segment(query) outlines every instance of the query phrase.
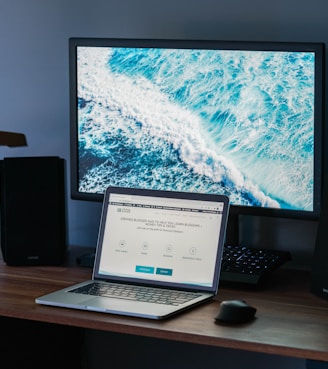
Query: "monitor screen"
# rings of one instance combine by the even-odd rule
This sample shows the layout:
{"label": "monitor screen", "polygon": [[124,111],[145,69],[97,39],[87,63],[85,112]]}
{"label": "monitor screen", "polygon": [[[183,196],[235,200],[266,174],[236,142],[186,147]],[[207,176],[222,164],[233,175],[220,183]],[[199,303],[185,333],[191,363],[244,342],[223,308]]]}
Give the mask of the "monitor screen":
{"label": "monitor screen", "polygon": [[71,155],[71,198],[101,201],[107,185],[167,190],[224,194],[229,196],[233,209],[241,213],[311,218],[319,214],[322,167],[322,144],[324,44],[314,43],[228,42],[214,41],[112,39],[72,38],[70,43]]}

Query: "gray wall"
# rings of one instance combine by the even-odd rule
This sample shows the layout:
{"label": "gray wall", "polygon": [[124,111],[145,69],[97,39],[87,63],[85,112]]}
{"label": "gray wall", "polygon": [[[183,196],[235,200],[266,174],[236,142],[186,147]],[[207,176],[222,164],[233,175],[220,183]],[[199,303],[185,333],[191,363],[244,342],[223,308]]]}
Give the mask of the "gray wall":
{"label": "gray wall", "polygon": [[[1,147],[0,157],[57,155],[66,159],[69,168],[68,41],[71,36],[88,37],[194,38],[291,41],[328,41],[328,2],[324,0],[276,0],[272,1],[254,0],[70,0],[0,0],[0,129],[26,133],[29,144],[27,148],[12,149]],[[301,261],[311,254],[314,242],[316,224],[305,222],[252,219],[243,219],[242,237],[246,242],[294,250]],[[96,242],[101,205],[71,200],[68,195],[69,229],[69,244],[94,246]],[[304,361],[284,361],[286,367],[304,367]],[[260,367],[249,359],[245,367]],[[234,367],[225,356],[226,368]],[[284,367],[280,360],[275,367]],[[263,363],[269,359],[262,357]],[[269,358],[271,365],[275,362]],[[258,356],[252,360],[258,361]]]}
{"label": "gray wall", "polygon": [[[27,148],[12,149],[1,147],[1,157],[58,155],[66,159],[69,174],[68,37],[87,37],[184,38],[236,39],[241,40],[310,41],[326,42],[328,37],[328,24],[326,20],[328,4],[325,0],[276,0],[271,2],[260,0],[105,0],[28,0],[0,0],[0,94],[1,118],[0,129],[26,133],[29,144]],[[313,248],[316,226],[313,222],[277,221],[257,219],[243,220],[242,238],[246,243],[293,250],[300,266],[304,259],[308,260]],[[96,242],[101,204],[71,200],[68,192],[69,240],[70,245],[94,246]]]}

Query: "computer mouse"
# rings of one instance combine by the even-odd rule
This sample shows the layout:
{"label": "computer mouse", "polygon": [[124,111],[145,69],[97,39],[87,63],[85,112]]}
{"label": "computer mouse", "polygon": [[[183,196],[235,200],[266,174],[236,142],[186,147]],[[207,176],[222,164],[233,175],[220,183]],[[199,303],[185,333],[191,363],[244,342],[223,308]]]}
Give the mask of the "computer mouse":
{"label": "computer mouse", "polygon": [[215,321],[219,323],[245,323],[251,321],[255,316],[257,309],[249,304],[245,301],[241,300],[226,300],[221,302],[219,312],[215,317]]}

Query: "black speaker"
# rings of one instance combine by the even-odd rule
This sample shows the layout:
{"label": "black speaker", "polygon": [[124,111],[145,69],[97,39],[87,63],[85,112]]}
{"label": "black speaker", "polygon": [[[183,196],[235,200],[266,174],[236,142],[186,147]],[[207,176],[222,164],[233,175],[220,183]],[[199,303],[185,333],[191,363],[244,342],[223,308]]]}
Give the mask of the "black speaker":
{"label": "black speaker", "polygon": [[63,158],[49,156],[47,157],[30,157],[8,158],[1,160],[1,196],[0,200],[1,214],[1,248],[4,260],[7,264],[20,266],[25,265],[59,265],[64,263],[66,247],[66,215],[65,192],[65,162]]}
{"label": "black speaker", "polygon": [[310,289],[312,293],[318,296],[323,298],[328,299],[328,187],[327,178],[325,182],[321,207],[321,212],[317,232],[314,252],[313,257],[312,269],[311,274],[311,285]]}

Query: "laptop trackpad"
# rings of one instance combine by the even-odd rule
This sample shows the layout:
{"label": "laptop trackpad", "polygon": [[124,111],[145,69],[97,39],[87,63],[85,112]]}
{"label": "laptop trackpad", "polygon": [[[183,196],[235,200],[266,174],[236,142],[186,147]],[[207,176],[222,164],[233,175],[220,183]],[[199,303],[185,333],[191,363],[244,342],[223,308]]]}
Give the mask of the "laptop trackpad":
{"label": "laptop trackpad", "polygon": [[117,308],[124,309],[129,308],[129,306],[134,306],[139,303],[137,301],[133,301],[122,299],[103,297],[93,297],[95,298],[90,298],[82,302],[87,306],[90,305],[90,310],[94,309],[95,308],[100,310],[103,311],[115,309],[119,309]]}

